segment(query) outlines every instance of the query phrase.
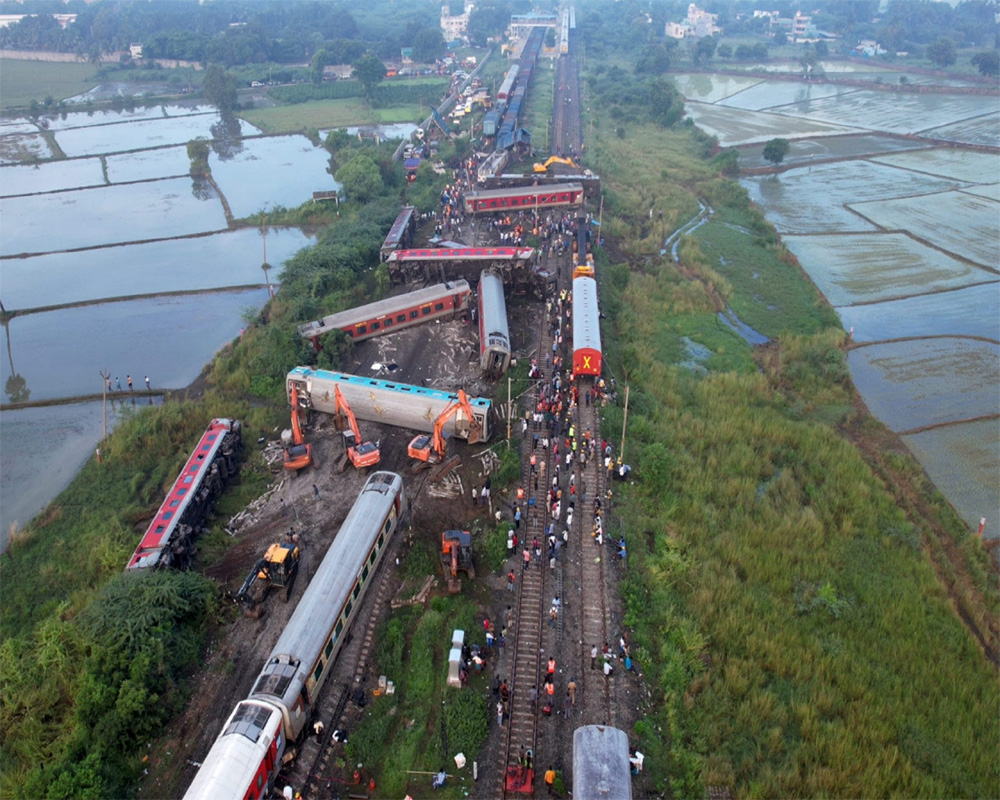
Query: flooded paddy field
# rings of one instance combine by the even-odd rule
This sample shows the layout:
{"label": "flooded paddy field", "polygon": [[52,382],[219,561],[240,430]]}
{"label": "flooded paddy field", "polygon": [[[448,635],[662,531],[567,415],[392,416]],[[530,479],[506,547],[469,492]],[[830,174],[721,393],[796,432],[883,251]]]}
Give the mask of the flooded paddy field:
{"label": "flooded paddy field", "polygon": [[1000,420],[992,419],[941,427],[901,437],[920,462],[933,482],[952,502],[972,531],[977,529],[980,518],[985,517],[988,523],[984,538],[996,539],[999,535],[995,522],[997,511],[997,462],[1000,455]]}
{"label": "flooded paddy field", "polygon": [[708,104],[689,102],[685,107],[686,112],[700,128],[709,134],[717,137],[722,146],[735,146],[765,141],[777,137],[795,138],[842,134],[851,130],[847,127],[801,118],[796,118],[768,112],[756,112]]}
{"label": "flooded paddy field", "polygon": [[927,136],[946,141],[994,147],[1000,147],[1000,112],[992,112],[981,116],[923,131]]}
{"label": "flooded paddy field", "polygon": [[801,262],[810,264],[809,275],[832,305],[839,306],[870,303],[927,292],[935,292],[999,280],[996,274],[978,268],[923,244],[902,233],[872,233],[868,234],[786,236],[785,243]]}
{"label": "flooded paddy field", "polygon": [[[340,188],[328,172],[330,162],[328,152],[316,147],[304,136],[276,136],[245,141],[238,149],[223,158],[216,152],[210,154],[209,163],[213,176],[229,203],[234,217],[241,218],[278,205],[295,207],[311,196],[313,191],[332,191]],[[309,176],[308,183],[303,183],[303,175]]]}
{"label": "flooded paddy field", "polygon": [[839,98],[859,90],[853,87],[838,86],[834,84],[821,84],[786,81],[765,81],[716,102],[718,105],[756,111],[769,110],[795,103],[804,103],[830,97]]}
{"label": "flooded paddy field", "polygon": [[210,185],[200,197],[193,192],[191,178],[184,177],[137,184],[127,184],[6,199],[3,204],[4,234],[0,243],[0,255],[7,256],[29,253],[40,253],[162,238],[171,238],[226,229],[227,224],[222,204]]}
{"label": "flooded paddy field", "polygon": [[854,342],[874,342],[894,339],[935,336],[961,336],[985,338],[1000,343],[1000,281],[954,290],[945,291],[862,305],[837,306],[836,310],[846,330],[853,329]]}
{"label": "flooded paddy field", "polygon": [[987,267],[1000,268],[1000,253],[997,248],[997,222],[1000,217],[1000,203],[963,192],[952,191],[942,193],[872,202],[851,203],[848,207],[884,229],[905,230],[922,239],[934,242],[944,249]]}
{"label": "flooded paddy field", "polygon": [[881,201],[889,197],[942,192],[958,188],[961,184],[952,180],[925,175],[864,161],[847,161],[791,170],[777,175],[752,176],[742,180],[752,200],[766,209],[768,218],[781,233],[797,233],[877,231],[877,226],[851,211],[846,205],[866,201]]}
{"label": "flooded paddy field", "polygon": [[726,98],[760,84],[765,80],[758,77],[741,77],[729,75],[721,75],[699,74],[678,74],[671,77],[679,90],[686,99],[706,103],[715,103]]}
{"label": "flooded paddy field", "polygon": [[[261,307],[268,297],[266,288],[161,297],[96,304],[16,317],[7,324],[15,370],[26,382],[33,401],[99,393],[102,389],[99,372],[106,367],[125,384],[126,374],[131,374],[137,388],[145,388],[141,378],[148,374],[155,389],[181,389],[191,383],[221,346],[239,336],[244,309]],[[7,359],[0,361],[0,380],[5,386],[11,370]]]}
{"label": "flooded paddy field", "polygon": [[853,349],[848,358],[855,384],[872,412],[897,432],[950,422],[957,422],[1000,412],[997,388],[1000,383],[1000,344],[960,338],[942,338],[879,343]]}
{"label": "flooded paddy field", "polygon": [[[862,89],[771,107],[767,117],[775,121],[774,135],[791,139],[791,149],[780,173],[745,177],[740,181],[785,238],[785,243],[837,311],[845,328],[854,328],[854,342],[871,344],[850,350],[848,361],[857,388],[871,411],[893,430],[902,433],[911,450],[971,528],[986,514],[989,530],[1000,528],[1000,437],[996,417],[1000,412],[1000,157],[997,153],[937,146],[941,140],[1000,147],[1000,101],[996,96],[870,91]],[[795,90],[771,88],[769,80],[719,99],[713,107],[691,102],[692,117],[704,117],[733,142],[742,138],[741,122],[756,126],[762,113],[738,108],[756,106]],[[800,133],[803,120],[855,128],[858,133],[819,137]],[[741,149],[741,167],[766,168],[759,145]],[[780,130],[780,116],[794,123]],[[720,112],[724,103],[726,118],[703,111]]]}
{"label": "flooded paddy field", "polygon": [[935,149],[878,156],[872,159],[876,162],[971,183],[982,183],[1000,180],[1000,161],[995,154],[949,148],[933,148]]}
{"label": "flooded paddy field", "polygon": [[[790,147],[782,163],[785,166],[807,166],[814,163],[829,160],[842,160],[905,151],[917,151],[929,148],[929,145],[897,137],[877,134],[849,134],[851,135],[831,136],[815,139],[806,138],[789,141]],[[763,142],[755,145],[748,145],[740,148],[739,154],[741,169],[773,168],[772,164],[763,158]]]}
{"label": "flooded paddy field", "polygon": [[[225,137],[211,143],[210,165],[239,216],[277,205],[297,207],[317,189],[333,189],[328,153],[300,136],[239,139],[258,132],[247,124],[226,125],[207,107],[160,106],[124,112],[70,113],[45,120],[46,131],[27,119],[0,126],[0,163],[39,157],[49,161],[0,167],[2,230],[0,253],[5,307],[12,311],[81,304],[15,316],[6,327],[11,354],[0,369],[7,402],[59,400],[101,392],[100,370],[107,369],[124,384],[130,372],[137,390],[144,389],[143,376],[149,375],[154,389],[181,389],[194,380],[219,347],[239,336],[246,311],[253,313],[268,299],[265,283],[279,284],[281,263],[312,240],[299,230],[268,230],[266,260],[275,267],[265,276],[263,242],[257,228],[229,229],[221,197],[207,181],[192,181],[185,143],[195,137]],[[78,402],[61,406],[3,412],[3,526],[25,521],[63,488],[100,439],[92,404]],[[35,483],[26,490],[6,464],[26,464],[29,457],[40,462],[27,473]],[[70,158],[55,158],[44,137],[51,137]],[[14,495],[24,496],[24,503],[8,503]]]}
{"label": "flooded paddy field", "polygon": [[[259,230],[248,228],[191,238],[6,260],[3,264],[3,297],[7,310],[20,310],[138,295],[199,291],[264,284],[268,278],[275,283],[278,269],[271,270],[267,277],[262,270],[263,244]],[[268,258],[272,264],[281,264],[299,250],[313,243],[313,238],[294,228],[269,230],[266,239]]]}

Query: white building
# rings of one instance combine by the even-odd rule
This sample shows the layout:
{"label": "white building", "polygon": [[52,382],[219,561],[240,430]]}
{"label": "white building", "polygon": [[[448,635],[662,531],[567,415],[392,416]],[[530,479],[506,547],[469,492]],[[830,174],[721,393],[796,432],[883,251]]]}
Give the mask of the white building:
{"label": "white building", "polygon": [[712,14],[699,8],[693,3],[688,6],[688,13],[685,21],[680,23],[667,23],[665,27],[665,36],[672,38],[701,38],[722,32],[717,23],[718,14]]}
{"label": "white building", "polygon": [[465,38],[467,34],[467,28],[471,12],[474,7],[474,3],[466,0],[464,4],[464,12],[460,15],[449,15],[450,6],[446,4],[441,6],[441,13],[440,24],[443,36],[446,42],[450,42],[460,38]]}

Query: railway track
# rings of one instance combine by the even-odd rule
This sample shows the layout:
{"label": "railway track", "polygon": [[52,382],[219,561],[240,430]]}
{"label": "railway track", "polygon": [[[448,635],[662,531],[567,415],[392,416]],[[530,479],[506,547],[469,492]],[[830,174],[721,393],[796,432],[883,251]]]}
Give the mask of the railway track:
{"label": "railway track", "polygon": [[[518,768],[521,750],[530,750],[538,764],[538,708],[532,709],[529,696],[532,685],[541,690],[541,659],[544,603],[546,588],[546,565],[535,561],[532,553],[532,565],[527,568],[514,566],[515,573],[519,571],[515,625],[511,652],[510,711],[504,743],[505,750],[504,769],[499,778],[498,796],[509,797],[516,793],[507,791],[507,772]],[[539,448],[534,451],[538,458],[540,479],[536,491],[530,464],[532,450],[530,437],[526,437],[522,459],[522,480],[529,511],[523,515],[527,522],[518,533],[526,548],[530,547],[533,538],[537,538],[544,548],[545,530],[548,521],[547,484],[544,476],[551,474],[550,451]],[[543,315],[539,338],[538,355],[551,352],[553,340],[549,325]],[[538,400],[539,381],[530,396],[533,409]],[[514,560],[523,563],[520,553],[514,553]]]}

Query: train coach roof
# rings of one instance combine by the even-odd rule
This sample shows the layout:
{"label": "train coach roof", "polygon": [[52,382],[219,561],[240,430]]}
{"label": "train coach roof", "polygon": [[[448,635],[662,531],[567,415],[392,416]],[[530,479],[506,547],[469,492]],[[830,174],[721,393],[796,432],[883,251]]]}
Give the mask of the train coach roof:
{"label": "train coach roof", "polygon": [[508,197],[512,195],[524,195],[538,192],[551,195],[556,193],[573,191],[582,192],[583,186],[579,183],[557,183],[536,186],[518,187],[466,192],[465,199],[488,200],[494,198]]}
{"label": "train coach roof", "polygon": [[573,328],[573,350],[591,349],[601,353],[601,344],[599,324],[599,311],[596,285],[596,281],[590,277],[578,277],[573,280],[572,308]]}
{"label": "train coach roof", "polygon": [[[307,367],[296,367],[288,373],[287,380],[305,380],[312,377],[322,380],[342,384],[348,384],[361,387],[371,387],[409,395],[428,398],[448,403],[457,399],[458,394],[441,390],[366,377]],[[478,397],[468,397],[468,403],[474,408],[487,411],[493,406],[490,400]]]}
{"label": "train coach roof", "polygon": [[631,800],[632,792],[627,735],[619,729],[601,725],[585,725],[575,730],[573,736],[573,797],[599,797],[605,800]]}
{"label": "train coach roof", "polygon": [[369,477],[268,658],[266,664],[284,654],[300,661],[299,670],[311,669],[341,613],[344,602],[348,599],[355,580],[366,562],[371,547],[402,486],[402,479],[397,473],[379,471]]}
{"label": "train coach roof", "polygon": [[472,261],[481,260],[485,261],[514,260],[520,260],[530,258],[534,252],[534,248],[524,247],[497,247],[493,248],[436,248],[399,250],[393,253],[387,258],[387,262],[408,261],[439,261],[443,260]]}
{"label": "train coach roof", "polygon": [[509,342],[509,331],[502,279],[493,273],[485,271],[481,273],[479,285],[480,304],[482,309],[482,329],[487,335],[500,334]]}
{"label": "train coach roof", "polygon": [[434,301],[453,294],[471,291],[468,282],[462,278],[451,282],[440,284],[360,306],[330,315],[318,320],[300,325],[297,330],[302,337],[310,338],[319,335],[329,330],[336,329],[385,315],[390,315],[402,310]]}

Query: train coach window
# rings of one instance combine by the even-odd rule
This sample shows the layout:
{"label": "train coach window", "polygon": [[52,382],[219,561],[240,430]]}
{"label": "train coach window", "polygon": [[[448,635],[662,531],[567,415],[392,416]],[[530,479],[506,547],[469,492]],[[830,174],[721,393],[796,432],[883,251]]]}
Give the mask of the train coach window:
{"label": "train coach window", "polygon": [[333,639],[330,639],[328,642],[324,652],[325,658],[329,658],[332,652],[334,645]]}
{"label": "train coach window", "polygon": [[352,594],[354,599],[357,599],[360,593],[361,587],[360,583],[355,583]]}
{"label": "train coach window", "polygon": [[442,303],[437,303],[433,306],[436,311],[440,311],[444,309],[444,304]]}
{"label": "train coach window", "polygon": [[366,581],[368,577],[369,573],[369,568],[367,564],[366,564],[362,571],[362,581]]}
{"label": "train coach window", "polygon": [[363,334],[367,332],[367,326],[365,325],[358,325],[357,328],[357,333],[359,334]]}
{"label": "train coach window", "polygon": [[412,310],[409,315],[410,319],[415,319],[419,317],[419,311],[415,310]]}
{"label": "train coach window", "polygon": [[429,315],[431,312],[431,308],[428,304],[428,306],[426,306],[421,309],[421,313],[424,315]]}
{"label": "train coach window", "polygon": [[371,327],[372,331],[378,330],[380,327],[380,323],[378,322],[372,322]]}
{"label": "train coach window", "polygon": [[384,320],[384,327],[388,328],[388,327],[392,326],[394,320],[390,317]]}
{"label": "train coach window", "polygon": [[162,533],[165,529],[165,526],[161,525],[158,525],[155,530],[154,533],[158,534]]}
{"label": "train coach window", "polygon": [[318,664],[314,672],[313,677],[314,681],[318,682],[323,672],[324,662],[321,660]]}
{"label": "train coach window", "polygon": [[377,554],[377,550],[373,549],[370,554],[369,559],[369,564],[373,565],[375,561]]}
{"label": "train coach window", "polygon": [[353,607],[353,599],[349,599],[345,606],[344,615],[345,619],[350,617]]}
{"label": "train coach window", "polygon": [[340,636],[343,630],[343,622],[339,620],[335,630],[334,637],[335,642]]}
{"label": "train coach window", "polygon": [[396,322],[401,323],[405,322],[406,321],[406,317],[405,313],[403,314],[399,314],[396,318]]}

